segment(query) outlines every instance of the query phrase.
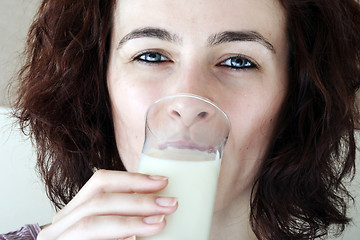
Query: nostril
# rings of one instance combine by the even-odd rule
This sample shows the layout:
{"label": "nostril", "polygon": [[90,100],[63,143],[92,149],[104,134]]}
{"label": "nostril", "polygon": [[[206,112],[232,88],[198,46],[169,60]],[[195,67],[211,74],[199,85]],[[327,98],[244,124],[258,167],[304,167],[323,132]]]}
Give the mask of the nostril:
{"label": "nostril", "polygon": [[172,114],[176,116],[181,117],[181,115],[178,111],[174,110],[173,109]]}
{"label": "nostril", "polygon": [[200,112],[198,115],[199,118],[204,118],[209,114],[206,112]]}

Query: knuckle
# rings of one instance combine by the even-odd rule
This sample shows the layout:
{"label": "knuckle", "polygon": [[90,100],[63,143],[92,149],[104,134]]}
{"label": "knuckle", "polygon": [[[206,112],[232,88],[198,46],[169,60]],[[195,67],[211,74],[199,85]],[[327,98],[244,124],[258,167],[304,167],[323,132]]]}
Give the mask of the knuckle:
{"label": "knuckle", "polygon": [[101,179],[104,178],[105,175],[107,175],[107,170],[101,169],[97,170],[93,175],[93,178],[97,179]]}
{"label": "knuckle", "polygon": [[106,202],[108,198],[108,194],[107,194],[104,192],[100,192],[98,193],[87,202],[87,204],[90,208],[94,208],[98,206],[100,206]]}
{"label": "knuckle", "polygon": [[96,217],[94,216],[85,216],[76,223],[75,228],[78,230],[83,230],[81,231],[92,228],[92,226],[96,225]]}
{"label": "knuckle", "polygon": [[40,231],[36,239],[38,240],[42,240],[49,239],[49,238],[46,233],[46,229],[45,229],[41,231]]}
{"label": "knuckle", "polygon": [[155,201],[154,196],[145,194],[133,194],[133,200],[135,205],[140,206],[146,206],[153,205]]}
{"label": "knuckle", "polygon": [[106,181],[106,177],[108,174],[107,175],[107,170],[97,170],[93,175],[90,180],[91,180],[91,184],[97,189],[101,192],[104,191],[104,185]]}

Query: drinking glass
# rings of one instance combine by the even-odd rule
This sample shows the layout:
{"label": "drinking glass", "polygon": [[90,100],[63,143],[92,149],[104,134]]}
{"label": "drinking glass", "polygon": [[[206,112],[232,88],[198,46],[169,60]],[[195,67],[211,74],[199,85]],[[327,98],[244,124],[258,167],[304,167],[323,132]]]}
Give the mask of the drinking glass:
{"label": "drinking glass", "polygon": [[178,201],[178,208],[176,212],[166,217],[167,225],[161,233],[152,237],[140,238],[150,240],[207,240],[209,236],[222,154],[230,132],[230,122],[227,116],[219,107],[209,100],[200,96],[188,94],[178,94],[165,97],[154,102],[149,108],[146,115],[145,140],[140,161],[138,172],[146,174],[165,176],[169,177],[167,188],[156,194],[163,196],[176,197]]}

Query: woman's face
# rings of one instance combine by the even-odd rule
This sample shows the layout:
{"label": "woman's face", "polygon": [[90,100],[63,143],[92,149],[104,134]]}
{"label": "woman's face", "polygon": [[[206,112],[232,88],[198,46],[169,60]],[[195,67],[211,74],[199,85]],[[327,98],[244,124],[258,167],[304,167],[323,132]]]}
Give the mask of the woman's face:
{"label": "woman's face", "polygon": [[232,125],[231,134],[224,152],[216,203],[218,209],[245,193],[249,194],[260,165],[268,149],[279,112],[287,91],[288,44],[286,36],[286,22],[284,10],[277,0],[170,0],[118,0],[115,11],[110,58],[107,76],[107,82],[111,100],[117,145],[122,160],[128,171],[136,171],[138,165],[144,139],[144,126],[146,109],[154,101],[164,96],[179,93],[189,93],[206,97],[214,102],[227,113]]}

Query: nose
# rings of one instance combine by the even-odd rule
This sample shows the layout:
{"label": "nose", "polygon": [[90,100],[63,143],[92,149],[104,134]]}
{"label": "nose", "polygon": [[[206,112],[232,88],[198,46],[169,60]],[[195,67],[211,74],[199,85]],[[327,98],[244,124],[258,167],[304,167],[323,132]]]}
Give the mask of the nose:
{"label": "nose", "polygon": [[211,119],[214,114],[214,109],[209,103],[187,98],[178,100],[169,105],[168,109],[168,113],[171,118],[175,120],[180,122],[187,127],[190,127],[196,123],[200,123]]}
{"label": "nose", "polygon": [[186,93],[204,97],[205,98],[209,98],[213,100],[214,95],[218,95],[218,90],[220,86],[219,85],[224,83],[219,81],[217,77],[208,65],[208,61],[204,54],[195,50],[190,53],[186,55],[179,65],[170,76],[170,80],[166,82],[169,85],[166,85],[166,95],[171,94],[179,94]]}

